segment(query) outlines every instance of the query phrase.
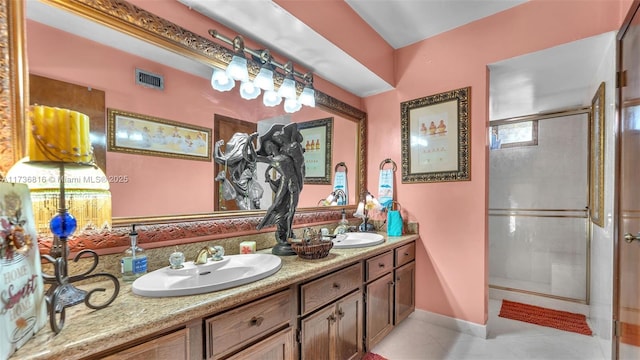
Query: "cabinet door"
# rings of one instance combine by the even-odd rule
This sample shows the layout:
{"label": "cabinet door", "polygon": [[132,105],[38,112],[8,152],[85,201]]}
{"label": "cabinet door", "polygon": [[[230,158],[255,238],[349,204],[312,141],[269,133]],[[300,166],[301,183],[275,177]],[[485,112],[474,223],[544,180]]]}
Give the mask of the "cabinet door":
{"label": "cabinet door", "polygon": [[249,348],[234,355],[227,359],[228,360],[256,359],[257,360],[295,360],[294,345],[294,328],[288,328],[254,345]]}
{"label": "cabinet door", "polygon": [[394,289],[393,274],[389,273],[383,277],[367,285],[366,290],[366,348],[368,351],[393,329],[394,305]]}
{"label": "cabinet door", "polygon": [[401,267],[400,267],[395,270],[395,318],[394,325],[398,324],[412,313],[415,309],[415,262],[411,262]]}
{"label": "cabinet door", "polygon": [[151,359],[164,360],[170,360],[189,359],[189,329],[183,329],[150,341],[145,343],[125,350],[104,358],[110,360],[125,359],[130,360],[134,359],[145,360]]}
{"label": "cabinet door", "polygon": [[335,351],[332,341],[336,318],[334,305],[330,305],[326,307],[302,320],[301,325],[302,334],[301,335],[301,358],[309,360],[327,360],[332,359],[331,354]]}
{"label": "cabinet door", "polygon": [[363,355],[363,318],[362,313],[363,309],[362,300],[362,291],[357,292],[337,302],[335,313],[337,318],[336,329],[336,349],[335,358],[344,360],[351,359],[360,359]]}

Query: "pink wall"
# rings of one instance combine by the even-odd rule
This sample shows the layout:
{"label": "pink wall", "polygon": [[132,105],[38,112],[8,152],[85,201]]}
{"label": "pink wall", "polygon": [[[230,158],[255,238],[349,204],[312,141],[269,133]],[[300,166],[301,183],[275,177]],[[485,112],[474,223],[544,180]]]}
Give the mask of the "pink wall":
{"label": "pink wall", "polygon": [[[148,60],[106,47],[32,21],[28,21],[29,69],[32,73],[105,91],[106,107],[209,128],[213,129],[214,114],[220,114],[241,120],[254,121],[282,114],[282,107],[266,108],[261,104],[261,98],[249,101],[238,98],[236,89],[222,93],[212,89],[208,80],[179,71]],[[116,177],[127,176],[128,183],[111,183],[113,217],[146,216],[192,213],[204,213],[213,211],[214,172],[213,161],[209,162],[107,152],[108,175]],[[349,169],[356,170],[354,135],[358,132],[354,122],[334,116],[334,152],[338,161],[346,161]],[[165,90],[160,91],[139,86],[134,84],[134,71],[136,67],[165,76]],[[301,196],[301,207],[316,206],[319,199],[327,196],[331,190],[331,185],[307,184]],[[319,109],[306,107],[293,115],[293,121],[306,121],[333,116]],[[355,176],[351,176],[349,187],[355,190]],[[354,191],[351,203],[355,201]]]}
{"label": "pink wall", "polygon": [[[394,59],[394,49],[374,30],[344,1],[324,1],[321,7],[314,1],[284,0],[275,0],[275,2],[287,11],[292,14],[340,48],[348,52],[354,58],[366,66],[389,84],[395,84],[393,63]],[[361,47],[362,39],[366,39],[366,47]]]}
{"label": "pink wall", "polygon": [[[388,156],[400,164],[401,158],[400,121],[399,104],[404,101],[464,87],[471,86],[471,182],[398,184],[398,201],[408,211],[410,219],[419,222],[421,238],[417,254],[417,308],[481,324],[486,324],[488,291],[487,188],[488,73],[486,66],[493,62],[618,29],[621,23],[621,3],[601,0],[589,1],[562,1],[534,0],[493,16],[401,49],[396,52],[396,90],[364,99],[369,120],[368,157],[369,188],[377,188],[377,164]],[[396,183],[400,182],[401,176],[400,170],[396,176]]]}

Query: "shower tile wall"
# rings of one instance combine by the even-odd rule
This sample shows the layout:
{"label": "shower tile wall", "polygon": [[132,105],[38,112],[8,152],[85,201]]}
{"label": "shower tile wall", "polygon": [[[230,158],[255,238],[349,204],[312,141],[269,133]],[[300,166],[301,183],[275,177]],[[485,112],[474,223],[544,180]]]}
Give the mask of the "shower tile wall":
{"label": "shower tile wall", "polygon": [[586,212],[588,193],[588,118],[585,114],[542,120],[538,121],[538,145],[490,150],[489,233],[490,285],[505,287],[582,300],[586,300],[588,235]]}

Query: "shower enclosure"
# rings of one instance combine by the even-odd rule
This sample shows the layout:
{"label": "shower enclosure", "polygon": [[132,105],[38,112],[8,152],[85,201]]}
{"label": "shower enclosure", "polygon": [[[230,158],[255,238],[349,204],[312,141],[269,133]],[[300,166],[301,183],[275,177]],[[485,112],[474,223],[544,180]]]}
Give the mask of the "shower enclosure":
{"label": "shower enclosure", "polygon": [[510,290],[587,303],[588,299],[589,257],[588,187],[589,153],[589,116],[587,112],[576,111],[544,116],[492,121],[490,131],[491,136],[489,194],[489,287],[505,290]]}

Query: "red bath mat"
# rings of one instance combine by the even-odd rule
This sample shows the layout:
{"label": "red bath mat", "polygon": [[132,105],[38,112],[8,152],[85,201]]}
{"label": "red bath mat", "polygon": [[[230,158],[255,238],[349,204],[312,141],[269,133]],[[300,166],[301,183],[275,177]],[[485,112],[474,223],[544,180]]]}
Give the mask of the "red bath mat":
{"label": "red bath mat", "polygon": [[387,360],[386,358],[380,355],[373,353],[366,353],[362,360]]}
{"label": "red bath mat", "polygon": [[585,315],[563,311],[560,311],[532,305],[503,300],[501,310],[498,316],[502,317],[554,328],[586,335],[592,335],[592,332],[587,323]]}

